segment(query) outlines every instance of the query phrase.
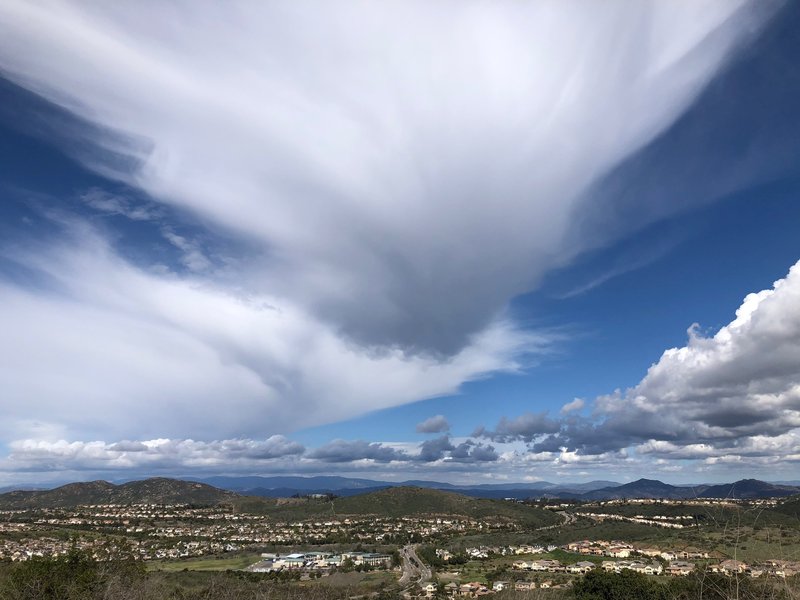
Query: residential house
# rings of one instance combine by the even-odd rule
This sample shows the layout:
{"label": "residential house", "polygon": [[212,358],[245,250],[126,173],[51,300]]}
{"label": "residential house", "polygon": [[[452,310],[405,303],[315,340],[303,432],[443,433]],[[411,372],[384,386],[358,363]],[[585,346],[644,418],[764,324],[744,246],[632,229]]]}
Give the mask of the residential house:
{"label": "residential house", "polygon": [[695,564],[693,563],[682,561],[671,561],[666,570],[667,574],[675,576],[686,576],[690,574],[695,568]]}
{"label": "residential house", "polygon": [[517,581],[514,585],[515,591],[529,591],[536,588],[535,582],[529,581]]}
{"label": "residential house", "polygon": [[594,563],[587,561],[581,561],[566,567],[567,572],[575,574],[584,574],[590,571],[595,567]]}

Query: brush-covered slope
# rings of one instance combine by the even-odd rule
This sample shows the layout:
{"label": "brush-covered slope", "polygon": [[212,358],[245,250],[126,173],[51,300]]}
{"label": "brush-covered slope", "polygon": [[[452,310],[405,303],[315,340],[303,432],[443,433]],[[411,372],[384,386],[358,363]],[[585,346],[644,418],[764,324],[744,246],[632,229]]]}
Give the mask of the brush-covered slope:
{"label": "brush-covered slope", "polygon": [[790,516],[795,519],[798,526],[800,526],[800,495],[787,498],[771,510],[775,512]]}

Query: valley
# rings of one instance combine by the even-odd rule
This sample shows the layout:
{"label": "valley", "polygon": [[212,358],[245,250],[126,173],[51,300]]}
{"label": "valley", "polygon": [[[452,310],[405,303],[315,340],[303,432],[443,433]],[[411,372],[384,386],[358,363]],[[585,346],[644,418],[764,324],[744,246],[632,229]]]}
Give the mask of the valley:
{"label": "valley", "polygon": [[389,593],[405,597],[462,596],[521,593],[545,589],[547,594],[567,593],[580,579],[595,571],[613,575],[630,571],[655,580],[715,576],[769,580],[791,586],[800,571],[800,529],[795,498],[611,499],[594,501],[538,498],[501,500],[471,497],[449,491],[403,485],[339,498],[333,492],[290,498],[246,496],[206,484],[161,478],[117,485],[95,482],[54,489],[0,494],[0,559],[8,570],[24,562],[59,559],[79,551],[97,561],[130,560],[145,565],[148,578],[191,573],[254,578],[266,585],[346,585],[349,595]]}

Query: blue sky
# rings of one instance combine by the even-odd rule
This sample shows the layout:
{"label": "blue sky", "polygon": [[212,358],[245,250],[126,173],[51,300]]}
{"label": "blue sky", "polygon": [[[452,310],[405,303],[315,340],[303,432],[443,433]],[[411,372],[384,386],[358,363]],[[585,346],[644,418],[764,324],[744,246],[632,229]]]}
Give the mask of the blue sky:
{"label": "blue sky", "polygon": [[800,81],[797,6],[775,2],[707,2],[684,6],[667,16],[657,3],[610,2],[585,13],[563,6],[406,3],[375,6],[305,2],[290,10],[277,3],[193,10],[181,3],[149,6],[153,29],[131,7],[45,6],[11,2],[0,11],[0,271],[4,425],[0,427],[0,481],[14,483],[148,475],[340,473],[390,479],[422,478],[452,481],[633,479],[647,475],[675,482],[720,481],[752,476],[800,480],[800,266],[800,169]]}

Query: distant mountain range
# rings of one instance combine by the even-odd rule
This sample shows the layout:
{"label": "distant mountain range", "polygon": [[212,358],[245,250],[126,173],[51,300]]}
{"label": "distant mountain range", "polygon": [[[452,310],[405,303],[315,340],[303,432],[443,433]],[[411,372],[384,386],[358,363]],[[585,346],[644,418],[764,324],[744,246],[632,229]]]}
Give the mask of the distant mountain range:
{"label": "distant mountain range", "polygon": [[331,476],[325,477],[213,477],[200,480],[220,488],[235,491],[239,493],[268,497],[287,497],[317,493],[333,493],[340,496],[350,496],[393,487],[406,486],[453,491],[468,496],[484,498],[557,498],[589,501],[594,500],[637,498],[689,499],[694,498],[725,498],[746,499],[783,497],[800,494],[800,487],[791,485],[748,479],[726,484],[709,484],[678,486],[667,484],[657,480],[643,479],[624,484],[616,482],[599,480],[586,483],[558,484],[544,481],[527,483],[485,484],[462,486],[423,480],[392,482]]}
{"label": "distant mountain range", "polygon": [[787,497],[800,494],[798,486],[747,479],[728,484],[676,486],[656,480],[644,479],[624,484],[606,481],[596,481],[578,484],[557,484],[545,482],[498,484],[480,484],[473,486],[460,486],[425,480],[394,482],[332,476],[310,477],[220,477],[197,480],[182,480],[158,478],[115,484],[103,481],[69,484],[50,490],[11,491],[0,495],[0,508],[53,507],[68,507],[82,504],[181,503],[210,505],[238,501],[244,496],[268,498],[286,498],[316,494],[333,494],[340,497],[360,496],[394,488],[449,491],[464,496],[487,499],[510,498],[522,499],[543,498],[592,501],[614,499],[649,498],[680,499],[705,498],[727,498],[746,499]]}
{"label": "distant mountain range", "polygon": [[334,476],[318,476],[310,477],[282,476],[268,477],[252,476],[240,477],[218,476],[194,479],[217,487],[249,495],[269,497],[286,497],[319,493],[333,493],[339,496],[350,496],[393,487],[414,487],[452,491],[473,497],[494,498],[513,497],[517,498],[538,497],[550,495],[570,494],[574,495],[606,487],[619,486],[617,482],[601,480],[586,483],[558,484],[545,481],[525,483],[479,484],[470,486],[458,485],[426,480],[411,480],[396,482]]}

